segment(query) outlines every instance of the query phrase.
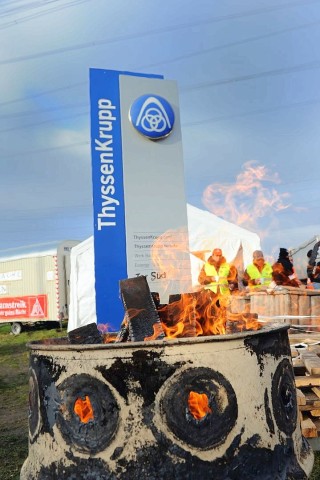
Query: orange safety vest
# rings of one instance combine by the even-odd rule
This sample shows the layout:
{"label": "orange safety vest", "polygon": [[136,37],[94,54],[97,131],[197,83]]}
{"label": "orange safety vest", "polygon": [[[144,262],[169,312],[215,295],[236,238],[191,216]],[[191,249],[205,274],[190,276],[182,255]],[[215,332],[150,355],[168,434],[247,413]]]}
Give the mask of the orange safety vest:
{"label": "orange safety vest", "polygon": [[230,265],[226,263],[221,264],[217,272],[215,266],[206,261],[204,269],[207,276],[215,277],[215,281],[208,284],[204,286],[205,289],[209,289],[216,293],[219,285],[221,294],[231,294],[228,285],[228,277],[230,273]]}
{"label": "orange safety vest", "polygon": [[250,288],[256,288],[262,286],[260,285],[264,285],[268,286],[271,283],[272,279],[272,265],[267,262],[266,262],[263,267],[262,271],[260,272],[256,265],[252,264],[248,265],[247,270],[247,272],[251,280],[261,279],[261,284],[259,285],[250,285]]}

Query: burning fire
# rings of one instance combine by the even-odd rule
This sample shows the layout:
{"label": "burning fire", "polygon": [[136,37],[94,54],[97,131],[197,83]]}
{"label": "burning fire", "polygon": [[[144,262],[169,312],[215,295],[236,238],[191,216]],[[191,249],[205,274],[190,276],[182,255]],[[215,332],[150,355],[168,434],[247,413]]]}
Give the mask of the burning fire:
{"label": "burning fire", "polygon": [[248,315],[244,313],[228,313],[228,329],[230,333],[234,332],[238,332],[250,330],[258,330],[261,328],[261,324],[259,323],[258,318],[253,315]]}
{"label": "burning fire", "polygon": [[167,322],[162,322],[162,324],[166,337],[173,338],[182,336],[185,337],[205,335],[226,334],[225,326],[226,322],[226,312],[225,307],[221,305],[218,307],[216,303],[210,299],[206,292],[200,292],[195,294],[182,294],[178,300],[172,303],[167,306]]}
{"label": "burning fire", "polygon": [[213,297],[207,290],[199,292],[179,295],[177,300],[161,307],[158,311],[162,323],[154,324],[154,334],[144,339],[146,341],[158,339],[161,327],[164,332],[167,339],[202,336],[221,335],[251,330],[259,330],[261,327],[256,315],[248,313],[231,313],[229,307],[229,299],[219,293]]}
{"label": "burning fire", "polygon": [[209,406],[209,401],[208,396],[204,393],[199,393],[192,391],[189,392],[188,401],[188,406],[189,410],[192,415],[196,420],[201,420],[208,414],[213,412]]}
{"label": "burning fire", "polygon": [[271,174],[264,165],[260,165],[255,162],[246,162],[243,166],[243,171],[238,175],[234,184],[212,184],[207,187],[203,194],[203,203],[209,211],[221,217],[238,225],[251,229],[257,229],[257,221],[268,216],[272,217],[273,212],[281,211],[291,206],[285,201],[289,195],[288,193],[279,193],[274,187],[266,186],[266,182],[271,183],[279,184],[280,180],[279,175],[275,172]]}
{"label": "burning fire", "polygon": [[[215,294],[209,290],[203,289],[197,292],[172,295],[169,298],[169,304],[158,307],[158,312],[160,317],[162,328],[165,334],[166,338],[173,338],[203,336],[220,335],[237,331],[250,330],[258,330],[260,326],[256,319],[252,320],[244,315],[237,317],[230,313],[231,295],[223,294],[219,292]],[[166,269],[166,263],[162,264],[162,258],[158,251],[162,249],[157,248],[152,250],[152,259],[160,271]],[[172,275],[179,275],[173,271],[180,266],[178,257],[174,258],[175,252],[171,251],[166,254],[166,261],[167,263],[170,255],[171,270],[170,271]],[[154,334],[144,339],[147,340],[153,340],[158,338],[159,333],[158,326],[154,324]],[[227,323],[232,323],[232,331],[228,330]],[[239,321],[239,329],[236,328],[236,321]],[[161,245],[165,241],[161,239]]]}
{"label": "burning fire", "polygon": [[[192,293],[183,293],[176,296],[177,298],[158,309],[163,330],[167,338],[217,335],[258,329],[262,327],[253,315],[237,314],[230,313],[231,295],[227,296],[218,292],[215,296],[210,295],[206,289]],[[265,182],[281,183],[277,173],[269,173],[266,167],[252,162],[247,162],[244,166],[243,172],[238,175],[234,185],[225,185],[213,184],[207,187],[203,196],[203,202],[207,208],[215,214],[233,222],[247,227],[255,227],[256,220],[269,214],[273,211],[278,211],[289,207],[284,200],[289,195],[278,193],[275,188],[266,187]],[[180,260],[185,255],[190,255],[187,236],[185,232],[169,231],[158,237],[151,250],[152,260],[158,271],[166,274],[165,284],[170,292],[170,280],[183,277],[183,264]],[[237,267],[239,274],[243,268],[242,251],[238,250],[239,259],[235,258],[232,264]],[[146,338],[146,340],[152,340],[157,338],[158,330],[153,335]],[[193,291],[185,287],[180,289],[181,292]],[[233,292],[232,296],[238,294]],[[181,236],[181,241],[177,241]]]}
{"label": "burning fire", "polygon": [[[180,294],[172,295],[167,305],[156,305],[161,324],[153,323],[154,333],[143,339],[147,341],[158,339],[161,335],[161,327],[166,338],[173,338],[203,336],[220,335],[258,329],[262,327],[253,313],[232,313],[232,297],[238,295],[239,291],[225,292],[221,287],[212,291],[197,285],[198,291],[193,292],[194,288],[190,283],[190,255],[188,233],[185,228],[180,230],[169,230],[158,237],[152,246],[151,253],[152,261],[155,271],[151,272],[151,281],[156,280],[170,292],[177,288],[178,283]],[[234,185],[225,185],[213,184],[207,187],[203,196],[203,202],[210,211],[236,224],[245,226],[249,228],[254,226],[257,219],[264,217],[275,211],[283,210],[290,206],[283,201],[288,195],[278,193],[275,188],[265,187],[265,182],[280,183],[278,173],[269,173],[266,167],[252,162],[247,162],[244,166],[243,172],[238,175]],[[243,253],[241,247],[231,263],[238,273],[240,279],[243,268]],[[141,310],[128,308],[127,312],[128,322],[140,314]]]}
{"label": "burning fire", "polygon": [[85,399],[79,398],[76,401],[74,407],[74,411],[79,417],[81,422],[84,423],[88,423],[89,420],[93,420],[94,419],[93,410],[89,396],[85,396]]}

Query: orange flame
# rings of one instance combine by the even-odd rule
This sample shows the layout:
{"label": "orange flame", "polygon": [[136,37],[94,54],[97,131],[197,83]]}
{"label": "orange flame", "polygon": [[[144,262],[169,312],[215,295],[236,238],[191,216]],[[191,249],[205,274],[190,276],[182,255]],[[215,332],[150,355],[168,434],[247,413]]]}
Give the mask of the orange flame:
{"label": "orange flame", "polygon": [[94,419],[93,410],[89,396],[85,396],[85,399],[79,398],[76,401],[74,405],[74,411],[79,417],[81,422],[84,423],[88,423],[89,420],[93,420]]}
{"label": "orange flame", "polygon": [[115,342],[115,341],[117,337],[117,332],[108,332],[102,335],[102,340],[104,344],[112,343]]}
{"label": "orange flame", "polygon": [[209,406],[209,401],[208,396],[204,393],[200,394],[196,392],[192,391],[189,392],[188,401],[188,407],[190,412],[195,419],[200,420],[204,418],[207,414],[212,413],[212,409]]}
{"label": "orange flame", "polygon": [[206,291],[202,291],[192,294],[181,294],[175,302],[169,303],[166,309],[166,320],[162,319],[162,326],[167,338],[187,337],[196,336],[206,336],[226,333],[226,324],[227,314],[226,299],[221,295],[217,295],[212,298],[211,294]]}
{"label": "orange flame", "polygon": [[245,313],[228,313],[228,330],[231,330],[233,332],[238,332],[252,330],[258,330],[262,328],[261,324],[258,320],[254,315],[248,315]]}
{"label": "orange flame", "polygon": [[255,162],[246,162],[243,166],[243,171],[238,175],[234,184],[212,184],[207,187],[203,194],[203,202],[207,209],[216,215],[221,217],[238,225],[251,229],[256,229],[258,220],[262,217],[268,216],[272,217],[272,213],[289,208],[291,204],[284,202],[290,195],[287,193],[280,193],[273,187],[265,186],[265,182],[272,183],[280,183],[279,175],[276,173],[270,173],[264,165],[260,165]]}
{"label": "orange flame", "polygon": [[153,335],[144,338],[144,341],[147,341],[156,340],[162,332],[162,327],[161,323],[155,323],[153,326],[154,333],[153,334]]}

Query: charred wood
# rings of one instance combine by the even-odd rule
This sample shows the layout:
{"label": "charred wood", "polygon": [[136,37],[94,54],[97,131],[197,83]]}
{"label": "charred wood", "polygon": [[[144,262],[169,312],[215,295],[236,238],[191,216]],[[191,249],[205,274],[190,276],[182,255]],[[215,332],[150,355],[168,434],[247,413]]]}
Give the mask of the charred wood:
{"label": "charred wood", "polygon": [[103,343],[102,336],[97,327],[96,323],[90,323],[90,324],[83,326],[73,330],[68,333],[68,339],[70,344],[98,344]]}
{"label": "charred wood", "polygon": [[138,276],[138,277],[126,279],[120,281],[120,291],[123,304],[126,312],[126,316],[128,320],[129,332],[130,341],[144,341],[145,338],[154,336],[154,339],[160,339],[164,338],[164,333],[161,326],[159,315],[157,311],[153,297],[151,293],[145,276]]}

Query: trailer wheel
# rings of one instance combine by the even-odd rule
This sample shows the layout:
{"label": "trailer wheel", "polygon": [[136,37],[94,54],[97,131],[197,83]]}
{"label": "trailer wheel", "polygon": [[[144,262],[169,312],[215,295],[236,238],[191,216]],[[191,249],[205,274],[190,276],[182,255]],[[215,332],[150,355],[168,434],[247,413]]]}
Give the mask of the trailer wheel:
{"label": "trailer wheel", "polygon": [[22,324],[19,322],[15,322],[11,324],[11,330],[12,334],[17,335],[19,335],[21,333],[22,329]]}

